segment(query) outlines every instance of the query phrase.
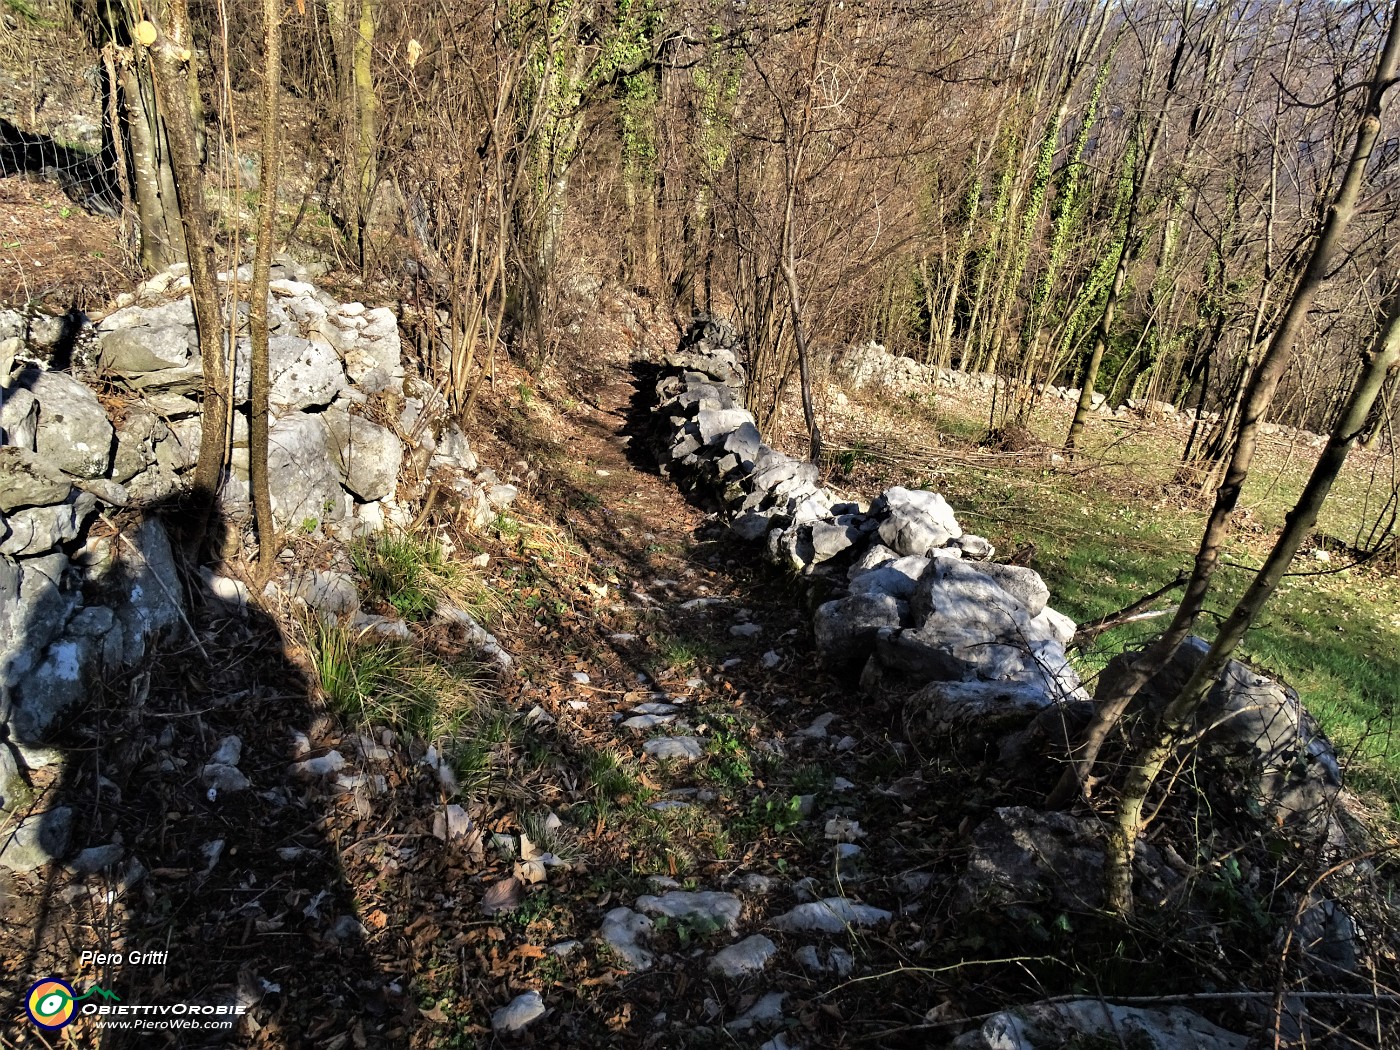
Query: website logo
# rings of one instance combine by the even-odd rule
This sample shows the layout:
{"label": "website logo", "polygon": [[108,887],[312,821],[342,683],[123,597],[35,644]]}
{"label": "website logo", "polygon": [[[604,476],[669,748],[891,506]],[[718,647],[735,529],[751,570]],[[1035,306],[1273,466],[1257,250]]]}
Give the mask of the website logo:
{"label": "website logo", "polygon": [[36,1026],[49,1030],[59,1030],[68,1025],[76,1014],[76,993],[70,984],[55,975],[34,983],[29,991],[26,1001],[26,1008],[30,1019]]}
{"label": "website logo", "polygon": [[41,1028],[56,1032],[71,1023],[77,1013],[77,1003],[94,996],[107,1000],[121,1001],[115,993],[95,985],[84,995],[79,996],[68,982],[56,976],[51,976],[34,983],[26,998],[26,1009],[31,1022]]}

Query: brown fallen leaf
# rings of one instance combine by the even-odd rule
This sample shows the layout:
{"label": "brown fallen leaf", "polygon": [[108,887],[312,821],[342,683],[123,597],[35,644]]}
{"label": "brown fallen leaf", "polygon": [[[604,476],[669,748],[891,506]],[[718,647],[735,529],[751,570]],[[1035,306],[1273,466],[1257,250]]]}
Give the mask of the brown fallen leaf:
{"label": "brown fallen leaf", "polygon": [[425,1010],[420,1010],[420,1016],[434,1022],[443,1023],[447,1023],[449,1019],[442,1009],[440,1005],[435,1004],[431,1009]]}
{"label": "brown fallen leaf", "polygon": [[383,929],[388,922],[388,918],[384,911],[380,909],[375,909],[364,916],[363,921],[366,926],[375,929]]}
{"label": "brown fallen leaf", "polygon": [[490,915],[513,911],[520,905],[521,882],[512,876],[490,886],[482,898],[480,909],[483,914]]}

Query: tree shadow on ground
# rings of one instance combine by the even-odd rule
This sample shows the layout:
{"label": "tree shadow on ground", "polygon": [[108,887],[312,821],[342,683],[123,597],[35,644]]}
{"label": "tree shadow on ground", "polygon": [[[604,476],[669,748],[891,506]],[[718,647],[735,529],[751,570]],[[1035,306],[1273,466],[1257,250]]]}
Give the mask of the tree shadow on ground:
{"label": "tree shadow on ground", "polygon": [[[187,624],[152,647],[136,669],[89,681],[87,699],[51,740],[15,742],[50,748],[54,763],[33,775],[38,811],[72,808],[71,846],[66,857],[9,881],[0,947],[10,977],[0,996],[0,1046],[91,1045],[105,1047],[387,1047],[407,1042],[403,973],[385,974],[366,943],[372,933],[392,939],[396,930],[367,930],[356,913],[340,855],[345,843],[365,839],[363,799],[353,791],[337,792],[334,777],[297,777],[291,765],[327,751],[314,746],[331,728],[308,674],[277,622],[254,605],[228,604],[212,595],[198,571],[186,573]],[[30,1023],[25,1004],[30,985],[51,975],[69,982],[79,999],[69,1029],[46,1032]],[[175,502],[112,518],[119,533],[155,515],[165,522],[180,549],[179,525],[192,517]],[[112,844],[109,862],[87,874],[73,870],[75,852]],[[238,737],[237,773],[214,777],[206,767],[221,748],[229,759]],[[116,585],[133,569],[118,563]],[[215,521],[213,536],[224,536],[225,522]],[[135,1007],[122,1016],[94,1012]]]}
{"label": "tree shadow on ground", "polygon": [[91,213],[116,218],[121,215],[121,192],[115,180],[111,150],[93,154],[64,145],[48,136],[27,132],[0,117],[0,177],[22,174],[36,175],[56,182],[73,202]]}

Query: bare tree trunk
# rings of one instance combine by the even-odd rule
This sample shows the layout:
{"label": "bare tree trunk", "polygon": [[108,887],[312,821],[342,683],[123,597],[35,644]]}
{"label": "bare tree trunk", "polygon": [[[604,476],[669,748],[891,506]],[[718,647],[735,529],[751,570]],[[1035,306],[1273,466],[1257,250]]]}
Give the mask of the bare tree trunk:
{"label": "bare tree trunk", "polygon": [[263,0],[265,47],[261,140],[262,164],[259,191],[258,231],[250,296],[250,419],[249,480],[258,539],[259,576],[270,576],[277,554],[276,531],[272,513],[268,467],[270,367],[268,305],[270,272],[281,154],[280,145],[281,0]]}
{"label": "bare tree trunk", "polygon": [[1320,510],[1352,447],[1359,441],[1388,374],[1400,360],[1400,289],[1391,294],[1373,345],[1326,446],[1274,546],[1254,580],[1222,624],[1215,641],[1180,692],[1162,711],[1150,743],[1139,751],[1130,764],[1111,837],[1107,875],[1108,906],[1125,915],[1132,907],[1131,862],[1134,847],[1143,827],[1142,813],[1146,799],[1159,773],[1187,733],[1199,707],[1241,640],[1279,583],[1294,557],[1315,526]]}
{"label": "bare tree trunk", "polygon": [[1063,777],[1049,798],[1049,804],[1062,804],[1088,788],[1090,775],[1105,740],[1144,684],[1171,658],[1194,624],[1201,611],[1229,529],[1229,519],[1236,506],[1251,465],[1262,423],[1287,365],[1294,342],[1322,282],[1331,269],[1356,206],[1373,146],[1380,131],[1384,94],[1394,81],[1400,58],[1400,2],[1396,3],[1378,63],[1369,84],[1368,96],[1346,171],[1328,212],[1320,234],[1292,296],[1242,399],[1241,419],[1234,451],[1221,483],[1196,556],[1193,574],[1171,626],[1133,665],[1113,696],[1101,701],[1083,742],[1066,766]]}
{"label": "bare tree trunk", "polygon": [[353,69],[355,128],[355,182],[356,204],[355,231],[359,265],[362,269],[366,263],[365,231],[370,219],[374,195],[378,182],[378,100],[373,80],[372,53],[375,28],[374,0],[360,0],[360,17],[353,47]]}
{"label": "bare tree trunk", "polygon": [[[140,237],[140,256],[142,264],[147,270],[161,270],[185,257],[185,246],[176,199],[170,192],[168,150],[162,139],[162,123],[157,114],[153,86],[147,65],[144,74],[134,57],[123,65],[121,73],[121,93],[126,109],[135,198]],[[114,136],[120,138],[121,129],[114,129]]]}
{"label": "bare tree trunk", "polygon": [[213,259],[214,245],[207,219],[193,119],[190,111],[186,65],[194,60],[186,0],[168,0],[157,40],[151,48],[157,91],[163,112],[188,253],[195,317],[203,370],[203,423],[200,447],[193,480],[194,524],[188,546],[193,553],[201,550],[215,502],[226,455],[226,428],[230,405],[221,329],[222,325]]}
{"label": "bare tree trunk", "polygon": [[787,255],[783,264],[783,269],[794,331],[794,338],[797,350],[804,418],[809,433],[810,451],[809,459],[813,463],[819,463],[822,450],[822,438],[815,415],[811,383],[809,353],[802,321],[802,310],[794,267],[794,262],[791,243],[789,243]]}

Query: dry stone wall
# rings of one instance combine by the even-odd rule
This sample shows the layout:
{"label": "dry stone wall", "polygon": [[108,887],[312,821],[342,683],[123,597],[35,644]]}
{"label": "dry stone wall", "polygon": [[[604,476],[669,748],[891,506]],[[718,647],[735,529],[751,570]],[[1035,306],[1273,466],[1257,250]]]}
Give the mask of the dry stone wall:
{"label": "dry stone wall", "polygon": [[893,486],[869,503],[845,500],[821,486],[816,466],[793,459],[765,444],[743,402],[743,371],[736,354],[738,335],[724,322],[702,319],[690,328],[656,386],[659,456],[673,475],[714,494],[725,506],[737,536],[764,544],[771,561],[824,584],[831,596],[816,609],[813,625],[818,649],[829,663],[860,670],[866,688],[937,688],[944,717],[954,721],[975,715],[991,705],[1013,704],[1028,713],[1087,698],[1064,652],[1076,625],[1048,605],[1049,590],[1034,569],[993,563],[994,547],[984,538],[966,533],[941,494]]}
{"label": "dry stone wall", "polygon": [[[947,369],[891,353],[879,343],[870,342],[845,349],[834,362],[837,374],[854,389],[882,388],[903,394],[920,395],[945,390],[969,393],[1007,390],[1007,379],[992,373],[978,373]],[[1091,410],[1101,416],[1166,423],[1178,420],[1188,424],[1197,416],[1192,409],[1179,409],[1171,403],[1143,398],[1129,398],[1120,403],[1110,404],[1105,394],[1094,392],[1091,396]],[[1326,442],[1325,436],[1279,423],[1265,422],[1261,428],[1262,435],[1320,449]],[[1043,384],[1037,390],[1047,400],[1077,406],[1081,394],[1080,388]],[[1216,423],[1220,417],[1214,412],[1202,412],[1199,418],[1206,423]]]}
{"label": "dry stone wall", "polygon": [[[202,430],[202,366],[186,272],[180,266],[150,279],[97,322],[0,311],[0,811],[28,802],[26,771],[52,758],[43,748],[63,714],[76,706],[96,677],[140,661],[155,637],[180,628],[188,612],[169,537],[158,516],[144,514],[183,492],[195,463]],[[344,540],[411,523],[410,505],[435,486],[478,525],[485,525],[514,499],[517,491],[481,465],[430,385],[405,372],[396,315],[390,310],[334,300],[290,264],[277,267],[270,295],[272,411],[269,462],[274,517],[282,529]],[[233,453],[220,490],[224,513],[236,519],[248,512],[248,397],[250,348],[246,303],[239,306],[234,379],[239,405],[232,421]],[[355,615],[358,603],[348,573],[314,569],[279,580],[287,594],[328,615]],[[21,866],[61,853],[53,841],[67,820],[49,813],[0,851],[0,865]],[[246,587],[204,571],[210,594],[238,604],[247,600]]]}
{"label": "dry stone wall", "polygon": [[[1049,605],[1049,589],[1034,569],[995,562],[992,543],[963,531],[952,508],[936,493],[893,486],[868,503],[845,500],[822,487],[815,466],[795,460],[765,444],[743,402],[742,340],[726,322],[701,318],[691,326],[656,382],[656,451],[664,469],[684,485],[706,491],[723,505],[736,536],[763,544],[771,561],[807,577],[826,597],[812,617],[816,647],[826,664],[860,674],[863,689],[896,694],[941,738],[988,745],[1010,766],[1048,736],[1063,739],[1065,723],[1083,719],[1091,701],[1065,654],[1076,624]],[[1202,761],[1214,764],[1212,802],[1247,819],[1261,819],[1340,849],[1345,839],[1333,815],[1341,788],[1341,771],[1332,746],[1289,688],[1232,660],[1202,710]],[[1176,692],[1205,654],[1206,643],[1193,637],[1146,690],[1147,701],[1161,705]],[[1099,692],[1112,689],[1129,657],[1120,657],[1099,680]]]}

